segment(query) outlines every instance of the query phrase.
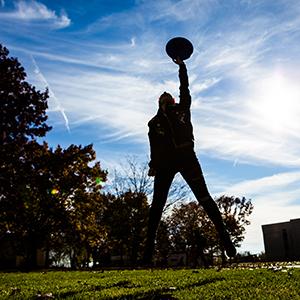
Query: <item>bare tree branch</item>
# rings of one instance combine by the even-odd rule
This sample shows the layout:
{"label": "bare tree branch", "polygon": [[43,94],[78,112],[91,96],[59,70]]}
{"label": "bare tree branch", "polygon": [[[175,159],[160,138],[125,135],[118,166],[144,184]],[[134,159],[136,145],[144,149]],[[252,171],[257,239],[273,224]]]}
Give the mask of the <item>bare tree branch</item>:
{"label": "bare tree branch", "polygon": [[[125,163],[120,163],[120,168],[114,170],[113,173],[112,183],[111,184],[110,189],[112,193],[118,196],[126,191],[130,191],[138,193],[144,193],[148,199],[152,199],[153,189],[153,177],[148,177],[148,165],[147,161],[141,162],[139,161],[137,156],[131,156],[129,155],[125,157]],[[172,206],[176,203],[184,201],[189,198],[190,190],[187,184],[183,180],[180,176],[175,176],[175,178],[170,189],[168,196],[168,200],[163,212],[163,213],[167,213]]]}

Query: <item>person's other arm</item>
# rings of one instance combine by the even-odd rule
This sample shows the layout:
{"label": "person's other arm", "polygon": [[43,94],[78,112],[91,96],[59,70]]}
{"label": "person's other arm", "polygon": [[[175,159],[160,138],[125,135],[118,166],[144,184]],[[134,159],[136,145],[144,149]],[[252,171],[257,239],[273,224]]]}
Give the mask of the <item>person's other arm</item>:
{"label": "person's other arm", "polygon": [[149,167],[148,176],[154,176],[156,175],[156,171],[157,161],[158,159],[156,151],[157,145],[155,145],[155,138],[153,135],[153,133],[151,128],[149,125],[149,133],[148,133],[150,148],[150,158]]}

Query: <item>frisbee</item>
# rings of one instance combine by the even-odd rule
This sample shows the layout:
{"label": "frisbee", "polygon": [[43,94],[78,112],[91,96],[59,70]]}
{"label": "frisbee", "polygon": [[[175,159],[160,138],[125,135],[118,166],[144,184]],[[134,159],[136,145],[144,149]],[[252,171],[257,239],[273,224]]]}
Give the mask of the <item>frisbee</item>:
{"label": "frisbee", "polygon": [[175,59],[179,56],[181,60],[184,60],[189,59],[193,52],[193,46],[191,42],[187,39],[182,37],[175,37],[168,41],[166,45],[166,52],[171,59]]}

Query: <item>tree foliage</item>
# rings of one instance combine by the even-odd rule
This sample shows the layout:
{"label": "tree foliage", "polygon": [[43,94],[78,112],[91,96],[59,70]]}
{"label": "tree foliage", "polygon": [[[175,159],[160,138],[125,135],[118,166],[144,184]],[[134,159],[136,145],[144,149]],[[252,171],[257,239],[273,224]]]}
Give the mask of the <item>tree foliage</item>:
{"label": "tree foliage", "polygon": [[173,251],[178,252],[187,252],[189,248],[195,246],[195,241],[194,237],[196,232],[201,233],[205,238],[205,248],[209,251],[214,253],[216,245],[216,233],[212,223],[203,209],[198,203],[193,201],[188,203],[183,203],[179,206],[172,209],[171,215],[167,218],[167,222],[169,225],[170,234],[173,248]]}
{"label": "tree foliage", "polygon": [[232,237],[233,241],[236,246],[240,246],[240,244],[244,239],[245,227],[250,224],[249,216],[253,213],[253,206],[252,202],[244,197],[240,198],[232,196],[226,196],[224,195],[216,199],[217,204],[222,214],[225,225],[229,232]]}
{"label": "tree foliage", "polygon": [[26,75],[24,68],[21,65],[16,58],[8,57],[9,51],[0,44],[0,78],[1,120],[1,127],[0,136],[3,144],[8,144],[12,143],[14,145],[26,142],[29,139],[33,139],[36,137],[43,137],[51,128],[45,122],[47,119],[46,111],[47,107],[48,91],[42,92],[36,90],[34,86],[25,81]]}
{"label": "tree foliage", "polygon": [[59,145],[53,151],[46,142],[39,144],[36,139],[44,136],[51,128],[46,123],[47,118],[46,111],[47,107],[48,91],[42,92],[38,91],[26,81],[26,74],[23,68],[16,58],[11,58],[7,49],[0,45],[0,104],[1,108],[0,137],[0,237],[8,233],[15,239],[18,252],[26,258],[28,264],[34,266],[35,262],[36,248],[41,247],[59,250],[69,248],[76,258],[83,248],[87,252],[101,242],[103,231],[97,223],[96,214],[101,210],[102,202],[100,193],[102,186],[98,182],[105,182],[107,173],[101,169],[99,162],[94,163],[96,156],[91,144],[85,147],[73,145],[63,150]]}
{"label": "tree foliage", "polygon": [[106,232],[97,222],[97,215],[104,210],[101,192],[102,186],[99,182],[104,183],[106,180],[107,172],[102,170],[99,162],[92,164],[95,159],[95,153],[91,145],[83,147],[72,145],[64,150],[58,146],[52,155],[52,162],[49,162],[49,173],[45,176],[52,179],[47,183],[49,187],[45,192],[49,195],[50,192],[52,202],[58,204],[58,209],[53,211],[55,219],[57,212],[63,214],[63,218],[60,216],[55,222],[56,227],[55,234],[51,233],[51,240],[57,251],[65,254],[69,251],[71,258],[72,265],[76,267],[81,264],[82,265],[87,264],[93,249],[101,244]]}
{"label": "tree foliage", "polygon": [[[26,183],[30,182],[30,178],[25,179],[29,174],[30,165],[27,161],[27,157],[31,157],[31,151],[35,151],[38,146],[34,139],[34,137],[43,137],[50,128],[45,122],[47,118],[46,113],[48,92],[41,93],[25,81],[26,75],[25,71],[16,58],[9,57],[9,51],[0,44],[0,106],[1,110],[0,133],[0,198],[1,196],[0,208],[2,212],[0,222],[0,233],[5,232],[8,228],[3,227],[3,217],[7,217],[7,206],[18,207],[17,203],[21,186],[26,187]],[[12,219],[14,216],[13,211],[8,213]]]}
{"label": "tree foliage", "polygon": [[106,228],[108,233],[105,248],[101,247],[98,257],[102,254],[109,252],[113,255],[120,256],[121,262],[122,264],[125,259],[134,265],[141,258],[145,237],[149,206],[148,204],[146,195],[142,193],[133,192],[129,190],[124,192],[125,193],[117,195],[108,194],[102,197],[106,198],[105,211],[101,214],[99,216],[100,223]]}
{"label": "tree foliage", "polygon": [[[169,232],[171,239],[172,247],[172,251],[177,252],[188,252],[188,250],[196,246],[197,241],[194,236],[202,237],[203,248],[210,256],[221,251],[218,235],[212,222],[211,222],[203,208],[196,202],[191,202],[182,204],[173,208],[171,214],[165,219],[169,227]],[[245,226],[250,224],[249,217],[253,210],[253,206],[250,200],[242,199],[235,197],[222,196],[216,199],[217,204],[221,212],[225,225],[231,236],[235,245],[239,246],[241,241],[244,240]]]}
{"label": "tree foliage", "polygon": [[[31,198],[35,196],[37,192],[36,189],[31,189],[34,176],[32,161],[36,153],[42,153],[44,148],[35,141],[35,137],[43,137],[50,128],[45,122],[47,119],[46,113],[47,105],[48,92],[39,92],[31,85],[25,81],[26,74],[23,68],[16,58],[9,57],[9,51],[0,44],[0,107],[1,111],[0,132],[0,232],[1,236],[7,232],[14,234],[20,243],[20,236],[15,231],[22,232],[21,237],[31,230],[25,224],[28,217],[24,212],[24,210],[36,209],[37,203],[32,203]],[[34,241],[27,241],[30,246],[37,241],[35,238]],[[31,219],[31,224],[38,221],[35,219]]]}

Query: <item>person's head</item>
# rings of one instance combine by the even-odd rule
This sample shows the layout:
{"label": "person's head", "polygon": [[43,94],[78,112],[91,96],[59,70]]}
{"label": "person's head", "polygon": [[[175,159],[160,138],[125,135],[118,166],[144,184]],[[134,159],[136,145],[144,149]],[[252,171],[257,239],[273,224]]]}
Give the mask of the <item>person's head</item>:
{"label": "person's head", "polygon": [[176,104],[175,103],[175,99],[172,96],[172,95],[166,92],[164,92],[159,98],[159,107],[163,109],[164,110],[165,110],[167,106],[172,105]]}

